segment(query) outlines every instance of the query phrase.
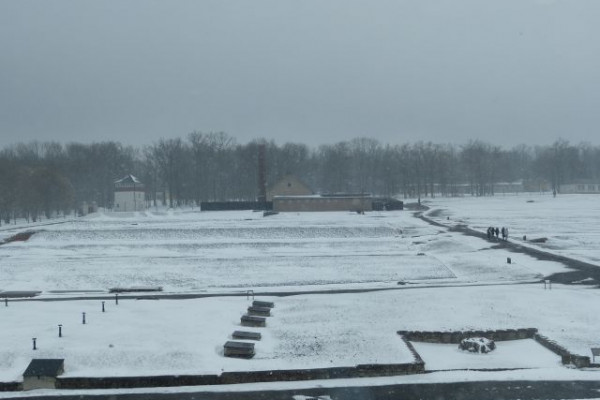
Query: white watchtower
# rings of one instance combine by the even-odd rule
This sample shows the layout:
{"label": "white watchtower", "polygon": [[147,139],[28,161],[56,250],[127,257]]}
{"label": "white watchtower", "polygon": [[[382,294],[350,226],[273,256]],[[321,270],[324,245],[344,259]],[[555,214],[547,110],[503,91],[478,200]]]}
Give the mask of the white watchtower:
{"label": "white watchtower", "polygon": [[134,176],[130,174],[116,181],[115,182],[114,211],[130,212],[133,211],[142,211],[146,209],[145,192],[145,186]]}

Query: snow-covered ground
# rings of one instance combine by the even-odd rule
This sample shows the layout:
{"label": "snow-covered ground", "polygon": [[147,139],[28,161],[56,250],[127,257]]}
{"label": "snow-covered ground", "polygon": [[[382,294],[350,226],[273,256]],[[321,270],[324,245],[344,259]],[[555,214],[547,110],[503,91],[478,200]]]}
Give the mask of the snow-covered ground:
{"label": "snow-covered ground", "polygon": [[245,212],[185,212],[162,214],[149,212],[121,215],[117,213],[93,215],[85,219],[46,226],[26,242],[15,242],[0,246],[0,290],[39,290],[48,293],[54,291],[107,290],[114,287],[141,286],[161,286],[166,292],[240,290],[278,287],[282,289],[301,286],[355,285],[370,286],[395,285],[399,281],[431,282],[448,281],[487,281],[537,279],[559,267],[555,265],[505,265],[505,254],[482,252],[491,245],[473,238],[448,234],[415,219],[408,212],[370,213],[363,216],[352,213],[290,213],[263,218],[261,213]]}
{"label": "snow-covered ground", "polygon": [[[529,244],[551,252],[593,263],[600,264],[600,198],[595,194],[583,195],[542,195],[534,193],[526,194],[521,193],[484,197],[439,198],[424,201],[441,222],[452,224],[459,222],[464,223],[484,233],[489,226],[509,228],[510,239],[521,243],[525,234]],[[548,238],[545,243],[530,244],[530,239]]]}
{"label": "snow-covered ground", "polygon": [[[167,293],[230,293],[244,291],[290,292],[311,289],[391,289],[382,291],[261,297],[276,303],[266,328],[249,328],[264,335],[256,345],[256,357],[250,360],[224,358],[221,350],[233,331],[241,329],[239,322],[250,302],[246,297],[217,297],[186,300],[121,300],[119,306],[107,298],[105,314],[98,299],[47,302],[15,301],[0,307],[0,343],[9,344],[0,348],[0,381],[18,380],[32,356],[66,358],[66,376],[138,375],[218,373],[228,371],[348,366],[364,363],[408,363],[414,359],[396,332],[400,330],[469,330],[535,327],[576,354],[589,355],[589,347],[599,347],[600,292],[596,289],[557,285],[546,291],[539,281],[544,276],[567,269],[562,265],[494,248],[492,243],[429,225],[405,211],[361,215],[350,213],[289,213],[263,218],[262,214],[249,212],[169,212],[125,214],[99,214],[46,227],[26,242],[0,245],[0,290],[41,290],[41,298],[69,297],[64,291],[99,290],[117,286],[162,286]],[[571,376],[574,372],[562,366],[558,357],[529,340],[500,345],[493,356],[457,354],[455,346],[417,344],[428,369],[535,367],[542,377]],[[508,225],[516,235],[523,206],[535,203],[541,225],[566,230],[557,236],[570,236],[566,214],[562,224],[552,224],[552,197],[526,204],[526,195],[493,199],[437,199],[429,205],[445,210],[438,218],[467,221],[463,214],[478,215],[481,221],[472,226]],[[574,196],[573,220],[578,219],[592,238],[595,227],[587,226],[580,208],[595,208],[595,197]],[[489,208],[503,200],[514,205],[514,215]],[[64,337],[58,338],[58,323],[63,325]],[[36,337],[39,350],[32,350],[32,338]],[[86,312],[87,325],[81,324],[82,312]]]}

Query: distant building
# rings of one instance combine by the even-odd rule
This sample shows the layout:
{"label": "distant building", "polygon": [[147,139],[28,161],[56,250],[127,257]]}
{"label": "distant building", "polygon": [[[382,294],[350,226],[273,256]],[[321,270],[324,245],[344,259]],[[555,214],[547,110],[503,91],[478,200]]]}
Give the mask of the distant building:
{"label": "distant building", "polygon": [[564,184],[560,184],[560,194],[600,194],[600,181],[592,180],[579,180],[572,183]]}
{"label": "distant building", "polygon": [[97,212],[98,210],[98,206],[96,202],[94,201],[90,202],[90,203],[83,201],[78,208],[78,215],[80,216],[84,216],[88,214]]}
{"label": "distant building", "polygon": [[23,390],[46,389],[52,389],[56,388],[56,378],[64,372],[64,359],[33,359],[23,374]]}
{"label": "distant building", "polygon": [[361,212],[373,210],[373,197],[369,194],[330,194],[326,195],[289,196],[273,196],[273,211],[280,212],[302,212],[325,211],[350,211]]}
{"label": "distant building", "polygon": [[146,209],[145,192],[145,188],[142,182],[140,182],[134,175],[128,175],[123,178],[115,181],[115,198],[114,211],[130,212],[133,211],[142,211]]}
{"label": "distant building", "polygon": [[298,178],[292,175],[286,175],[286,176],[273,185],[267,192],[267,201],[273,201],[274,196],[302,196],[311,195],[314,193],[312,189]]}

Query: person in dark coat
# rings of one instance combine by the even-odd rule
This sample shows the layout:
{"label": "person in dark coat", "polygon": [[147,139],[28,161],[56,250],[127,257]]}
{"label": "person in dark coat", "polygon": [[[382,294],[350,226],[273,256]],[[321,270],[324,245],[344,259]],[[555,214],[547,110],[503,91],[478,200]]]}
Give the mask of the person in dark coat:
{"label": "person in dark coat", "polygon": [[495,229],[495,235],[497,239],[499,236],[499,229],[497,226]]}

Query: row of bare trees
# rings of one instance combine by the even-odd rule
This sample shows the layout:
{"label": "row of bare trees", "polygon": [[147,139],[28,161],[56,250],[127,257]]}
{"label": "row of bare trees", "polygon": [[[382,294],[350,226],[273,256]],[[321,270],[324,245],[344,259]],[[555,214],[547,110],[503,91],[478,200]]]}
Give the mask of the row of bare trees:
{"label": "row of bare trees", "polygon": [[494,195],[496,183],[521,180],[536,188],[543,182],[559,192],[561,184],[579,179],[600,179],[600,148],[589,144],[573,145],[562,139],[548,146],[518,146],[507,150],[478,140],[461,146],[425,142],[397,145],[383,144],[371,138],[361,138],[312,148],[300,143],[286,143],[278,146],[274,141],[257,140],[241,145],[233,137],[221,132],[212,133],[193,132],[185,138],[164,139],[144,148],[136,148],[113,142],[87,144],[71,143],[64,145],[57,142],[18,144],[0,150],[0,219],[5,222],[18,216],[35,220],[42,216],[60,215],[74,210],[83,202],[95,202],[101,207],[112,207],[114,181],[131,172],[145,183],[150,202],[165,201],[169,205],[197,204],[202,201],[255,200],[258,194],[257,175],[259,146],[266,146],[267,184],[272,184],[287,174],[293,174],[302,179],[317,192],[344,192],[367,193],[384,196],[422,197],[439,195],[451,196],[466,192],[478,196]]}

